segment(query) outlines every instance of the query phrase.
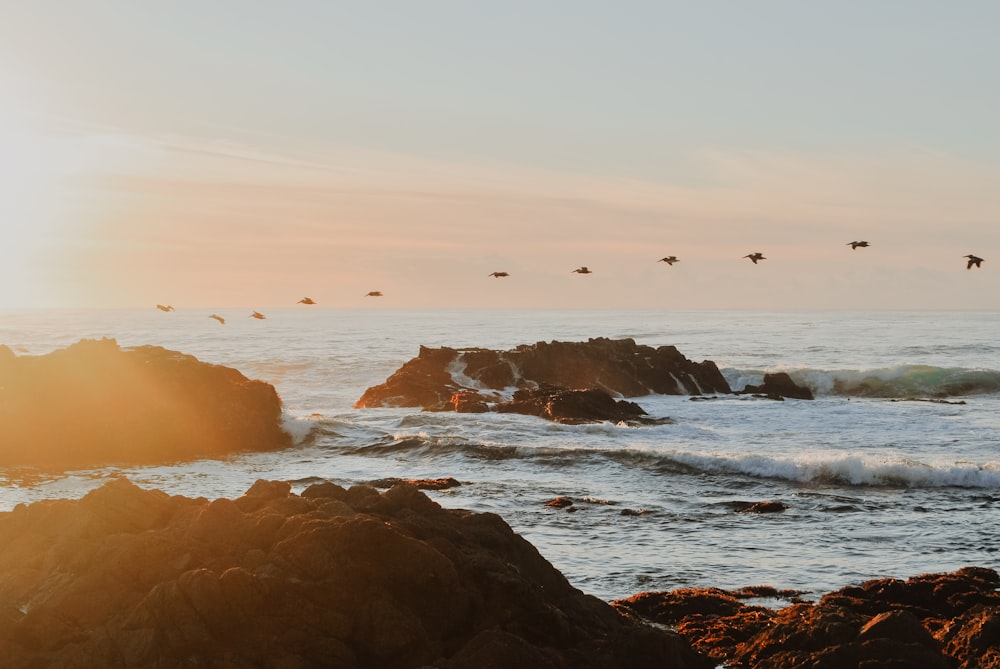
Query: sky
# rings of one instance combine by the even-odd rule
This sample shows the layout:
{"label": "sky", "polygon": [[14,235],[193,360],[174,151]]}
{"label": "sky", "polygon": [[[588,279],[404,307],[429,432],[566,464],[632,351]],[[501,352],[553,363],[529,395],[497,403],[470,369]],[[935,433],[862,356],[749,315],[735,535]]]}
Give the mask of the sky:
{"label": "sky", "polygon": [[[1000,292],[1000,39],[1000,4],[990,1],[885,0],[523,1],[212,0],[39,0],[0,7],[0,308],[89,307],[262,308],[293,305],[307,294],[322,308],[930,309],[997,309]],[[966,270],[966,253],[985,258],[981,268]],[[768,258],[755,265],[743,257],[755,251]],[[657,260],[670,254],[681,260],[671,266]]]}

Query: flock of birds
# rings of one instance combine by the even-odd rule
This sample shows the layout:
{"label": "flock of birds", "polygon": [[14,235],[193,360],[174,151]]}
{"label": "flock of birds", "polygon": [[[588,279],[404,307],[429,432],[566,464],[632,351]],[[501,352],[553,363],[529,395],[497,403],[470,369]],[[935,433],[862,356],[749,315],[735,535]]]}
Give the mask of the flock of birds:
{"label": "flock of birds", "polygon": [[[973,254],[962,256],[967,259],[966,269],[979,268],[984,259]],[[742,257],[750,260],[755,266],[760,261],[768,259],[759,251],[748,254]],[[850,241],[846,245],[851,246],[852,251],[858,248],[866,248],[871,245],[868,241]],[[671,266],[680,260],[676,255],[670,255],[659,259],[657,262],[663,262]],[[495,271],[487,275],[494,278],[503,278],[511,276],[507,271]],[[570,272],[580,274],[590,274],[594,273],[586,266],[582,266]],[[314,305],[318,302],[307,296],[299,300],[296,304]],[[174,312],[174,307],[170,305],[157,304],[156,308],[164,312]],[[264,314],[254,311],[248,316],[262,321],[267,318]],[[221,324],[226,324],[225,319],[217,314],[212,314],[208,317],[216,320]],[[379,291],[370,291],[364,296],[369,297],[382,297],[383,293]]]}
{"label": "flock of birds", "polygon": [[[316,301],[310,297],[306,296],[297,302],[297,304],[310,305],[317,305]],[[259,311],[253,310],[248,317],[260,320],[264,320],[268,317]],[[156,308],[163,312],[172,312],[176,309],[171,305],[157,304]],[[209,317],[224,325],[226,324],[226,319],[218,314],[211,314]],[[382,291],[371,291],[366,294],[366,297],[383,297]]]}

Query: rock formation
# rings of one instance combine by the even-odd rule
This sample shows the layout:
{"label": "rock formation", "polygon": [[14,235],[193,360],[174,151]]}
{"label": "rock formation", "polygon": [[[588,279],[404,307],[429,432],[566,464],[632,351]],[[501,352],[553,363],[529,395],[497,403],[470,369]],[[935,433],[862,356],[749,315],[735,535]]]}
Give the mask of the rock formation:
{"label": "rock formation", "polygon": [[814,396],[811,390],[807,387],[800,386],[791,379],[790,375],[784,372],[766,373],[760,386],[748,385],[739,393],[746,394],[762,395],[772,399],[780,399],[787,398],[809,400],[813,400]]}
{"label": "rock formation", "polygon": [[714,665],[675,634],[623,616],[605,602],[579,592],[530,545],[496,515],[443,509],[411,485],[397,485],[381,495],[371,487],[316,484],[295,496],[288,483],[259,481],[239,499],[189,499],[141,489],[119,478],[77,501],[42,501],[0,515],[0,660],[4,667],[264,667],[504,669],[708,668]]}
{"label": "rock formation", "polygon": [[[992,568],[968,567],[954,573],[921,575],[908,580],[880,579],[827,594],[814,604],[797,600],[796,594],[757,591],[735,592],[712,589],[692,589],[661,593],[643,593],[613,604],[623,611],[673,627],[696,648],[719,663],[751,669],[840,669],[846,667],[891,667],[899,669],[983,669],[1000,667],[1000,577]],[[763,596],[791,598],[794,603],[779,610],[744,604],[743,599]]]}
{"label": "rock formation", "polygon": [[484,349],[420,348],[419,356],[407,362],[382,384],[369,388],[356,403],[357,408],[380,407],[459,407],[456,394],[463,403],[469,398],[463,392],[499,391],[511,388],[532,388],[544,385],[573,390],[600,389],[611,395],[634,397],[651,394],[694,394],[720,392],[729,393],[731,389],[715,364],[710,361],[695,363],[686,358],[672,346],[651,347],[637,344],[631,339],[614,340],[598,338],[582,342],[541,342],[505,351]]}
{"label": "rock formation", "polygon": [[248,379],[235,369],[200,362],[192,356],[153,346],[122,348],[112,339],[86,340],[42,356],[19,356],[0,345],[0,424],[4,427],[0,444],[0,466],[23,465],[45,468],[81,467],[115,463],[146,464],[218,456],[238,451],[282,449],[291,445],[291,437],[281,429],[281,402],[274,388],[265,382]]}

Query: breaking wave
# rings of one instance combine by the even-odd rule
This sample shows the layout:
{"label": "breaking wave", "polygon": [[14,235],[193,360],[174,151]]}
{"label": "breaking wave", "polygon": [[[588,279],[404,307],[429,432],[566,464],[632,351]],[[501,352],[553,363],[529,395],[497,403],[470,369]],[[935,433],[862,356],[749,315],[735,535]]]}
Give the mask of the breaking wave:
{"label": "breaking wave", "polygon": [[[808,387],[817,395],[829,395],[884,398],[899,398],[922,397],[939,398],[1000,393],[1000,371],[984,369],[958,368],[908,364],[885,368],[862,370],[830,370],[808,369],[786,370],[795,382]],[[764,374],[759,371],[728,369],[724,372],[733,389],[740,389],[749,384],[759,384]]]}

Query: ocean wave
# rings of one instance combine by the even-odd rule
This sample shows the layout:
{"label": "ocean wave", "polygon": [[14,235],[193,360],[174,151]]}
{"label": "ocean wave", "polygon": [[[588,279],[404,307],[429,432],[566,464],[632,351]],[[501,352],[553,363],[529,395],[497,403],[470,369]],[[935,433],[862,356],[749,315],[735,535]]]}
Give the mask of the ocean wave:
{"label": "ocean wave", "polygon": [[[809,387],[817,395],[833,395],[852,397],[899,398],[922,397],[939,398],[1000,393],[1000,371],[981,369],[906,364],[877,369],[855,370],[791,369],[785,370],[796,383]],[[740,389],[749,384],[761,384],[764,371],[728,369],[723,371],[733,389]]]}
{"label": "ocean wave", "polygon": [[1000,468],[995,464],[954,463],[943,465],[933,465],[917,462],[879,460],[847,455],[822,458],[791,459],[762,455],[714,455],[675,453],[670,458],[693,469],[704,472],[738,474],[785,480],[800,483],[860,486],[922,488],[952,487],[1000,489]]}

